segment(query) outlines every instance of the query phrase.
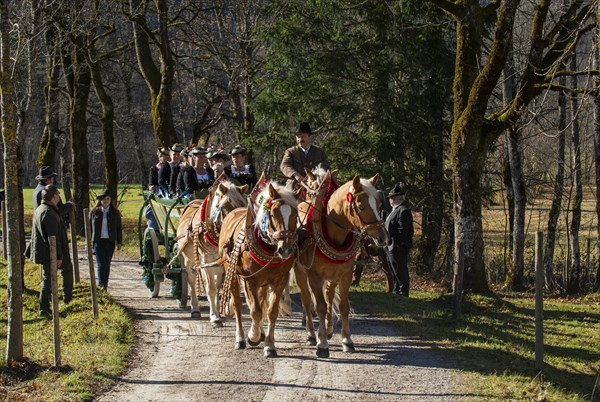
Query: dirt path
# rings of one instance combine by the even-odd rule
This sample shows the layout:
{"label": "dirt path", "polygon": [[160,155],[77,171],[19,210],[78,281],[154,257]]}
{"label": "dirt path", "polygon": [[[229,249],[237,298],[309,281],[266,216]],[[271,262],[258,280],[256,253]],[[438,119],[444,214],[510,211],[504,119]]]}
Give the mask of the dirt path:
{"label": "dirt path", "polygon": [[[223,328],[214,330],[207,321],[208,309],[206,302],[201,302],[202,319],[191,320],[189,311],[178,308],[177,303],[169,298],[151,299],[141,279],[141,268],[135,263],[116,260],[112,268],[109,291],[114,298],[131,312],[135,319],[137,343],[128,371],[120,378],[114,388],[96,399],[102,401],[225,401],[234,399],[248,401],[358,401],[395,401],[399,400],[440,401],[460,400],[460,394],[454,391],[452,385],[457,381],[458,371],[433,350],[420,344],[417,340],[401,336],[393,328],[373,318],[359,314],[354,315],[351,327],[357,352],[350,355],[342,352],[339,337],[336,333],[330,344],[331,358],[318,360],[314,355],[314,347],[305,346],[300,314],[297,310],[293,316],[279,319],[276,332],[276,341],[279,357],[274,359],[264,359],[262,347],[237,351],[233,349],[235,324],[232,319],[226,320]],[[88,271],[86,261],[82,261],[81,273]],[[166,292],[166,285],[160,293]]]}

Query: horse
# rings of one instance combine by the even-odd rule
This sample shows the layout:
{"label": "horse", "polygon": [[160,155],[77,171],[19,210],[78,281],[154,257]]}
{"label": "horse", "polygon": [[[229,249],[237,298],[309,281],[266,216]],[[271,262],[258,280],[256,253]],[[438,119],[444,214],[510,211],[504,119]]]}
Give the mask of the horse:
{"label": "horse", "polygon": [[[332,179],[329,171],[320,180],[318,193],[308,206],[299,207],[299,219],[301,224],[306,222],[300,235],[300,253],[294,268],[294,273],[301,293],[308,344],[317,346],[316,357],[329,357],[329,346],[327,340],[332,338],[333,330],[332,310],[337,286],[339,290],[339,312],[342,320],[341,337],[344,352],[354,352],[355,348],[351,336],[349,324],[349,302],[348,295],[352,280],[354,260],[359,251],[363,237],[369,236],[379,249],[389,243],[389,236],[379,213],[380,202],[375,185],[378,179],[378,174],[367,180],[357,176],[339,187]],[[316,309],[319,319],[318,342],[315,334],[311,311],[311,290],[316,304]]]}
{"label": "horse", "polygon": [[219,264],[218,241],[223,219],[227,214],[237,208],[247,205],[247,201],[244,195],[248,189],[248,185],[236,186],[227,180],[213,185],[204,201],[196,200],[188,203],[181,216],[177,230],[177,239],[180,252],[183,256],[184,264],[187,274],[188,282],[191,288],[192,318],[200,318],[200,311],[196,293],[196,275],[199,270],[203,273],[199,276],[200,282],[204,284],[210,309],[210,321],[215,328],[223,326],[219,312],[217,300],[217,294],[222,284],[223,266]]}
{"label": "horse", "polygon": [[[275,326],[279,311],[279,304],[282,293],[289,280],[289,273],[297,253],[297,198],[300,194],[269,183],[257,198],[258,210],[255,217],[253,205],[244,208],[238,208],[225,217],[222,227],[222,233],[228,233],[228,236],[222,235],[219,239],[219,248],[226,270],[224,294],[231,294],[236,320],[236,332],[235,349],[245,349],[246,345],[242,323],[242,302],[240,294],[240,282],[242,280],[252,321],[248,336],[248,343],[252,346],[257,346],[264,340],[264,357],[277,357],[274,336]],[[265,335],[263,325],[264,312],[268,318],[267,330]],[[225,297],[221,302],[223,308],[226,303]]]}

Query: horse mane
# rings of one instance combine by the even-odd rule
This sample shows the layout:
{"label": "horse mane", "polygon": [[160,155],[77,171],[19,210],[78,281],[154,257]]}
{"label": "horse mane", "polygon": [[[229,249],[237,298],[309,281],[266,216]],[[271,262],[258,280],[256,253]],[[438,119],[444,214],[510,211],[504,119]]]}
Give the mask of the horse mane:
{"label": "horse mane", "polygon": [[316,177],[317,175],[317,182],[320,184],[323,180],[327,171],[322,165],[323,164],[320,164],[312,170],[312,172]]}
{"label": "horse mane", "polygon": [[[294,192],[275,182],[269,182],[277,191],[286,204],[290,205],[292,208],[297,209],[298,205],[298,201]],[[259,201],[258,212],[256,218],[256,222],[261,222],[264,216],[265,211],[264,204],[268,202],[270,198],[269,191],[269,183],[267,183],[262,191],[257,198]]]}
{"label": "horse mane", "polygon": [[230,199],[234,205],[235,206],[240,207],[246,205],[246,199],[240,192],[235,184],[229,181],[224,181],[220,183],[222,184],[228,188],[228,191],[226,196],[230,198]]}

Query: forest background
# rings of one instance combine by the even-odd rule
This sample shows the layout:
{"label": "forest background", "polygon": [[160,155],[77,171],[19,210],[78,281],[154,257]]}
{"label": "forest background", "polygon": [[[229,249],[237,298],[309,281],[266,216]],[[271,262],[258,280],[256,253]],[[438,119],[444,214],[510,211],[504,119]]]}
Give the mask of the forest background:
{"label": "forest background", "polygon": [[121,0],[29,1],[3,2],[6,30],[2,41],[12,49],[2,73],[11,77],[15,124],[16,167],[4,175],[18,174],[18,186],[33,185],[38,168],[47,164],[59,170],[66,199],[73,198],[78,206],[78,227],[83,229],[83,206],[90,205],[90,183],[103,183],[114,193],[119,183],[145,183],[157,148],[175,143],[224,146],[227,150],[239,143],[249,148],[252,162],[275,177],[284,150],[294,143],[294,133],[300,121],[309,121],[342,182],[357,174],[367,177],[380,172],[386,189],[398,181],[406,188],[417,216],[419,239],[412,261],[417,271],[456,288],[455,261],[464,270],[466,290],[483,291],[493,282],[520,289],[531,283],[533,263],[532,241],[535,230],[545,231],[548,239],[544,257],[547,289],[573,293],[598,289],[598,181],[599,174],[596,27],[596,1],[531,2],[509,1],[329,1],[259,0],[227,1]]}

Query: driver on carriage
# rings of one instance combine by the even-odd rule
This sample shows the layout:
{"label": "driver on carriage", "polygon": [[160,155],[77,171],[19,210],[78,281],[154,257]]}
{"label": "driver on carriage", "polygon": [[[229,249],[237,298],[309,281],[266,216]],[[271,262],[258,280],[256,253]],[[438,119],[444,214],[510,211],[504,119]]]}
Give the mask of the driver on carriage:
{"label": "driver on carriage", "polygon": [[329,166],[326,154],[323,149],[313,144],[315,134],[311,129],[309,123],[303,122],[299,125],[299,129],[295,134],[297,145],[289,148],[285,151],[280,167],[281,172],[289,179],[287,184],[294,183],[294,181],[301,182],[305,180],[305,168],[312,170],[320,164],[323,169],[328,170]]}

